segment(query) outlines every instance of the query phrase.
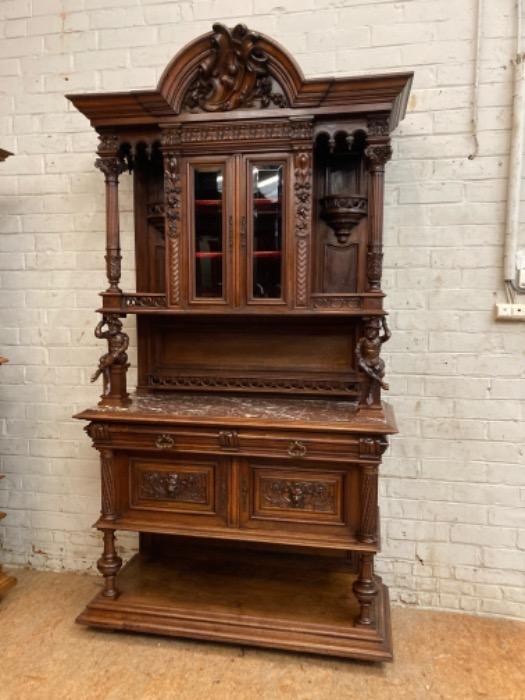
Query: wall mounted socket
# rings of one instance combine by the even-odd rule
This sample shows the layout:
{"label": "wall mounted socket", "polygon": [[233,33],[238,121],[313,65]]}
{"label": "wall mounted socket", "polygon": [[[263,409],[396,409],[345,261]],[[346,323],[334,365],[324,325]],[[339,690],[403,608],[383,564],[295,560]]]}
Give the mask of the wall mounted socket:
{"label": "wall mounted socket", "polygon": [[525,321],[525,304],[517,304],[499,303],[495,305],[496,319],[501,320]]}

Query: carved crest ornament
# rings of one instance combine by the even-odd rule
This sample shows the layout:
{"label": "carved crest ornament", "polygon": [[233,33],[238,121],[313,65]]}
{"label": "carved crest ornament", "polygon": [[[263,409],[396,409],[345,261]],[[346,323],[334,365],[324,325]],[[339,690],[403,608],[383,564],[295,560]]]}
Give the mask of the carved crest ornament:
{"label": "carved crest ornament", "polygon": [[197,75],[189,88],[184,101],[185,108],[190,112],[201,111],[209,112],[228,111],[241,107],[248,108],[265,108],[271,105],[282,107],[286,106],[286,98],[280,91],[276,82],[270,74],[268,56],[258,45],[261,37],[241,23],[231,29],[217,22],[213,27],[213,33],[211,37],[211,52],[199,65]]}

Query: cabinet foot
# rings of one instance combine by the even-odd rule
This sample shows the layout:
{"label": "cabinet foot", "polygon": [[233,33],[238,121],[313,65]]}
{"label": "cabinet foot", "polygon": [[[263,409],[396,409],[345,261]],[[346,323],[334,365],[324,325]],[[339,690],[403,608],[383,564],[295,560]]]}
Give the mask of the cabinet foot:
{"label": "cabinet foot", "polygon": [[360,611],[355,621],[355,625],[369,627],[374,625],[374,615],[373,611],[374,605],[378,592],[378,587],[374,576],[373,563],[373,554],[369,553],[361,553],[359,561],[359,569],[358,576],[353,585],[353,591],[360,605]]}
{"label": "cabinet foot", "polygon": [[122,559],[116,554],[115,545],[115,536],[113,530],[105,530],[103,534],[104,542],[104,546],[103,553],[97,563],[97,568],[104,578],[104,587],[102,595],[109,598],[116,598],[120,595],[116,587],[115,580],[118,573],[122,565]]}

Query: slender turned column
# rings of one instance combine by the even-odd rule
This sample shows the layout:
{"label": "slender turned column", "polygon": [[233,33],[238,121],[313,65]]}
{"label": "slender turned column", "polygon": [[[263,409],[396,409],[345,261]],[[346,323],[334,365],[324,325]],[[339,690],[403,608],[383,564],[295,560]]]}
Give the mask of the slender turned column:
{"label": "slender turned column", "polygon": [[368,160],[368,167],[370,175],[369,190],[369,215],[370,219],[369,240],[367,263],[368,291],[380,291],[383,253],[383,209],[384,187],[384,173],[385,163],[391,158],[392,152],[388,135],[388,123],[386,119],[377,118],[377,119],[369,121],[368,128],[367,146],[365,150],[365,154]]}
{"label": "slender turned column", "polygon": [[116,135],[101,135],[99,147],[97,151],[100,157],[95,162],[95,166],[103,172],[105,177],[106,197],[106,268],[109,285],[107,292],[114,293],[122,293],[118,285],[121,274],[121,260],[118,193],[118,177],[126,168],[126,164],[118,156],[118,139]]}
{"label": "slender turned column", "polygon": [[119,594],[115,582],[116,576],[122,565],[122,559],[116,554],[115,545],[115,539],[114,530],[103,530],[104,545],[103,554],[96,564],[99,571],[104,577],[104,588],[102,592],[103,596],[111,598],[117,598]]}
{"label": "slender turned column", "polygon": [[161,135],[161,151],[163,155],[164,169],[165,228],[165,235],[169,274],[168,285],[168,302],[170,306],[180,306],[183,301],[181,291],[181,243],[180,238],[181,228],[180,224],[182,201],[182,190],[180,166],[181,126],[177,126],[164,129]]}
{"label": "slender turned column", "polygon": [[353,585],[353,591],[360,605],[360,611],[355,621],[355,625],[367,627],[373,626],[375,622],[373,612],[373,607],[378,591],[378,587],[374,576],[373,563],[374,554],[370,553],[360,553],[359,570],[358,576]]}

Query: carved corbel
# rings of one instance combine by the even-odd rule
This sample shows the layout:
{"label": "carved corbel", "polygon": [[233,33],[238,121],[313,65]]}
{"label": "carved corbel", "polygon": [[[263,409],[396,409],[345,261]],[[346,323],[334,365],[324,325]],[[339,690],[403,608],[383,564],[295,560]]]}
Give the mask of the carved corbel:
{"label": "carved corbel", "polygon": [[108,443],[111,441],[111,437],[108,424],[104,423],[94,422],[90,422],[84,429],[85,431],[92,440],[95,447],[97,443]]}

